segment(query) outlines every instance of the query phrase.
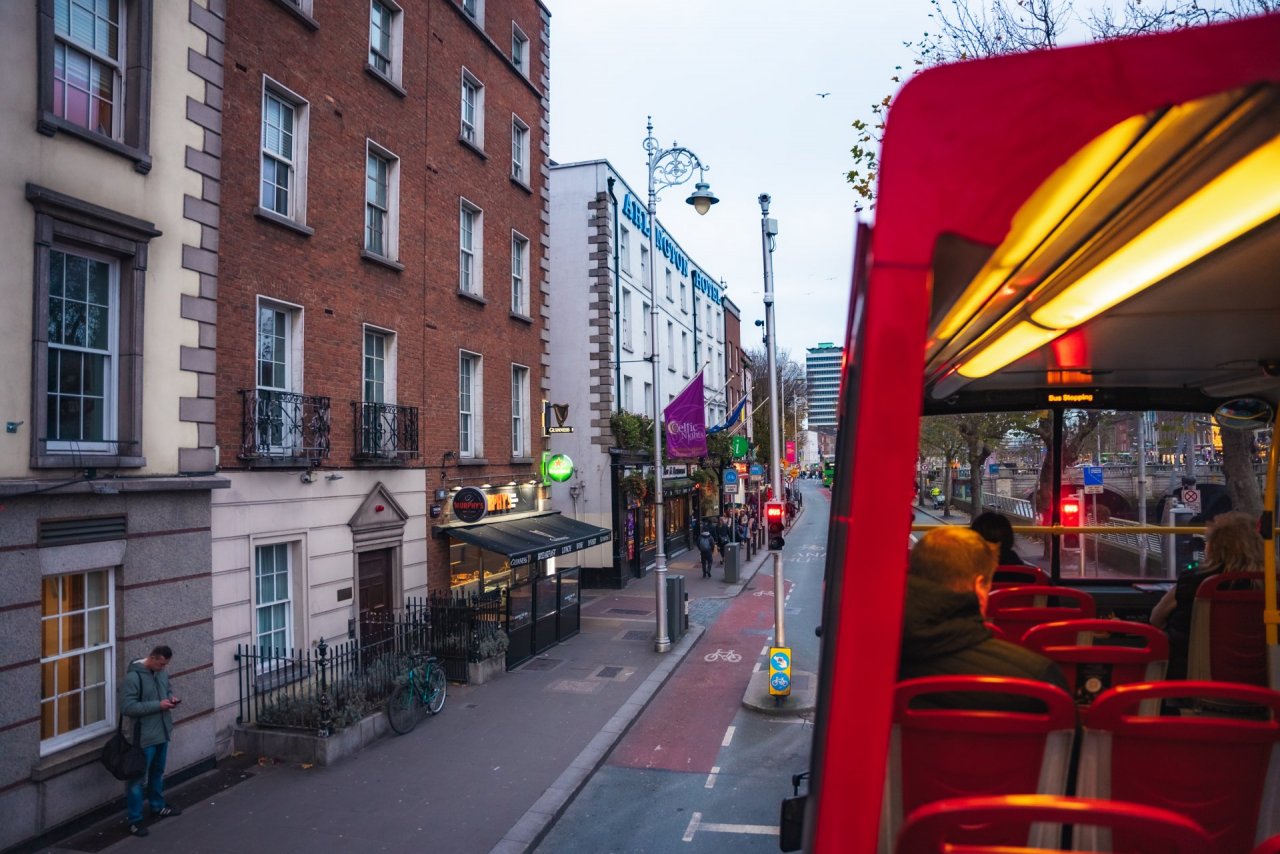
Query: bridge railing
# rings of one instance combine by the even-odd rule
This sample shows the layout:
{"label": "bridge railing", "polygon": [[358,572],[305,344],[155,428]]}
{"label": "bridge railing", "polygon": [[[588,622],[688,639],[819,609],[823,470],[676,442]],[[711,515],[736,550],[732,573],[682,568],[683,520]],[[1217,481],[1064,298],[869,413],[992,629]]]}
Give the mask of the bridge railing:
{"label": "bridge railing", "polygon": [[[1111,518],[1101,522],[1089,521],[1090,526],[1100,526],[1117,529],[1116,533],[1092,534],[1087,536],[1097,536],[1103,541],[1136,553],[1141,549],[1141,541],[1145,538],[1147,551],[1153,558],[1162,555],[1165,535],[1153,533],[1128,533],[1123,530],[1129,527],[1139,527],[1140,523],[1130,520]],[[1025,523],[1037,523],[1038,516],[1030,500],[1008,496],[984,494],[983,503],[985,507],[1011,516],[1014,524]]]}

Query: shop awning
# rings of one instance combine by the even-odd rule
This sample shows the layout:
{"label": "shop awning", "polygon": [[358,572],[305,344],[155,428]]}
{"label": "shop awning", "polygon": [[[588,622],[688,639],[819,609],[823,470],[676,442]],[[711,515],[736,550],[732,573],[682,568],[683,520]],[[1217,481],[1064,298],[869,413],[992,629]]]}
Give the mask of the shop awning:
{"label": "shop awning", "polygon": [[442,532],[453,538],[508,556],[511,566],[518,566],[568,554],[610,541],[611,530],[568,518],[557,513],[512,520],[444,528]]}

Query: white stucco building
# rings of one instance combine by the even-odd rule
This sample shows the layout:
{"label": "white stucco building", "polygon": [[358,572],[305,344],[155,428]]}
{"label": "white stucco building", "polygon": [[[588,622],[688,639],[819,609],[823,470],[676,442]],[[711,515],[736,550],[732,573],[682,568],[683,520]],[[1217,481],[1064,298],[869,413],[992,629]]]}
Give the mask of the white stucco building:
{"label": "white stucco building", "polygon": [[[641,452],[617,452],[609,418],[619,410],[653,417],[687,386],[703,365],[707,425],[721,422],[727,414],[725,386],[728,382],[723,285],[687,255],[673,236],[647,215],[647,191],[630,186],[607,160],[554,165],[551,170],[551,212],[550,389],[553,403],[568,405],[572,434],[555,434],[549,439],[551,452],[569,454],[577,470],[571,481],[552,489],[552,506],[576,518],[614,531],[612,543],[577,553],[584,583],[621,586],[629,576],[641,575],[652,562],[655,540],[652,497],[624,489],[623,479],[649,476],[652,441]],[[689,546],[696,494],[688,465],[673,465],[665,471],[664,496],[668,554]],[[657,404],[650,355],[656,345],[661,360]],[[656,304],[658,313],[655,338],[651,309]],[[656,257],[650,257],[650,229]]]}

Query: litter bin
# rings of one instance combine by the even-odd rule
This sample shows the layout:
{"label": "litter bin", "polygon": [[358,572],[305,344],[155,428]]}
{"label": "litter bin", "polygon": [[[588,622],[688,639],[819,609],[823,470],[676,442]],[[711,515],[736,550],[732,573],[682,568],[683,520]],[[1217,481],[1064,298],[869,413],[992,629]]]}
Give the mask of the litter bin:
{"label": "litter bin", "polygon": [[729,543],[725,545],[725,551],[723,563],[724,575],[724,579],[725,583],[736,583],[739,578],[739,567],[741,550],[742,546],[738,543]]}
{"label": "litter bin", "polygon": [[685,617],[685,581],[684,576],[677,574],[668,574],[666,578],[666,605],[668,636],[673,644],[682,637],[686,630]]}

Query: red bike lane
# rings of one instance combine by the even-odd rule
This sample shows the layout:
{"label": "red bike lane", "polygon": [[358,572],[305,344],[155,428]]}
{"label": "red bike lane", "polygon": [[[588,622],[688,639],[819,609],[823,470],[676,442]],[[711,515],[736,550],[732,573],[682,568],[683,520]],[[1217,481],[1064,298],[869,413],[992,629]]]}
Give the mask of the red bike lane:
{"label": "red bike lane", "polygon": [[756,663],[761,661],[760,650],[769,643],[773,621],[773,575],[758,573],[746,589],[729,604],[672,675],[610,755],[606,764],[614,766],[705,773],[714,766],[728,727],[736,715]]}

